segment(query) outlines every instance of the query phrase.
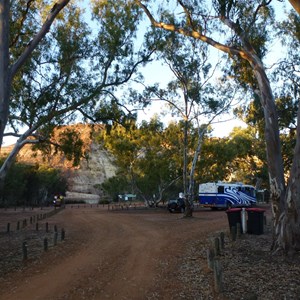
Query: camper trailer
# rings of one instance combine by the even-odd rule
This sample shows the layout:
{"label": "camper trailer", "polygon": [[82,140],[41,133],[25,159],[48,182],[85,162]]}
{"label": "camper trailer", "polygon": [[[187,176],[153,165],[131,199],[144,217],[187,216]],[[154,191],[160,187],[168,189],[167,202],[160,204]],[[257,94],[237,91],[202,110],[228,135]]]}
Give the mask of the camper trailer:
{"label": "camper trailer", "polygon": [[199,185],[199,202],[201,206],[205,207],[209,207],[213,209],[221,208],[225,209],[235,207],[245,207],[254,206],[256,203],[256,194],[254,186],[244,184],[239,182],[235,183],[219,182],[212,182],[210,183],[204,183]]}

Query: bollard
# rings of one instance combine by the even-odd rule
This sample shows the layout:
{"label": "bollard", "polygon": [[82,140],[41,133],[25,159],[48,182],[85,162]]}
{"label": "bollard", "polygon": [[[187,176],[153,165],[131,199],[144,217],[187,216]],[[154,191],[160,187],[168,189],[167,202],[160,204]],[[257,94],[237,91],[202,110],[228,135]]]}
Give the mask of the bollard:
{"label": "bollard", "polygon": [[54,225],[54,231],[57,232],[57,225]]}
{"label": "bollard", "polygon": [[20,222],[18,220],[17,225],[17,230],[21,229],[20,228]]}
{"label": "bollard", "polygon": [[44,241],[44,251],[47,251],[48,249],[48,240],[45,236]]}
{"label": "bollard", "polygon": [[48,234],[49,230],[49,226],[47,221],[46,223],[46,231]]}
{"label": "bollard", "polygon": [[40,230],[39,229],[39,223],[36,223],[36,231]]}
{"label": "bollard", "polygon": [[221,232],[220,235],[220,247],[223,251],[225,248],[225,236],[224,232]]}
{"label": "bollard", "polygon": [[23,260],[27,260],[28,256],[27,242],[26,244],[25,240],[22,245],[23,259]]}
{"label": "bollard", "polygon": [[65,231],[62,227],[61,234],[61,240],[62,242],[65,238]]}
{"label": "bollard", "polygon": [[7,233],[11,232],[10,231],[10,223],[7,223]]}
{"label": "bollard", "polygon": [[58,234],[56,231],[54,234],[54,246],[58,244],[57,243]]}
{"label": "bollard", "polygon": [[220,243],[219,238],[215,238],[214,241],[214,249],[216,256],[219,256],[221,254],[220,247]]}
{"label": "bollard", "polygon": [[214,265],[214,284],[215,290],[218,294],[219,293],[223,291],[223,277],[221,264],[219,260],[215,260]]}
{"label": "bollard", "polygon": [[31,215],[30,220],[30,224],[34,223],[33,222],[33,219]]}
{"label": "bollard", "polygon": [[214,268],[214,264],[215,254],[213,249],[209,248],[208,250],[207,248],[207,261],[209,269],[213,270]]}

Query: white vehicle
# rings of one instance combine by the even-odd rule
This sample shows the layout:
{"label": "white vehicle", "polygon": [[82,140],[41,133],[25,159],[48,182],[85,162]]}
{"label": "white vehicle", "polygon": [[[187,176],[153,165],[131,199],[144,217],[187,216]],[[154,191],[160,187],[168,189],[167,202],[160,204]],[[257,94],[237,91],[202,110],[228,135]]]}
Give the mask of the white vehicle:
{"label": "white vehicle", "polygon": [[199,202],[201,206],[215,208],[221,208],[242,207],[251,206],[256,204],[256,194],[254,186],[244,184],[239,182],[235,183],[219,182],[212,182],[210,183],[204,183],[199,185]]}

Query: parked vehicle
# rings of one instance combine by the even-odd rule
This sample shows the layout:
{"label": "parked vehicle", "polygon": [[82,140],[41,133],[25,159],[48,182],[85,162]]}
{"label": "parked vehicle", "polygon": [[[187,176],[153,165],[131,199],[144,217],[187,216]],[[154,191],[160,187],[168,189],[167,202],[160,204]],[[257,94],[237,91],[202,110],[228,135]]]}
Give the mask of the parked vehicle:
{"label": "parked vehicle", "polygon": [[167,207],[169,211],[169,212],[173,213],[174,212],[179,212],[183,213],[185,210],[185,202],[183,198],[179,198],[174,200],[169,200],[168,203]]}
{"label": "parked vehicle", "polygon": [[64,199],[65,198],[61,195],[55,195],[54,198],[53,203],[54,207],[61,207],[63,203]]}
{"label": "parked vehicle", "polygon": [[208,183],[204,183],[199,185],[199,202],[201,206],[205,207],[209,207],[213,209],[222,208],[241,207],[245,207],[254,206],[256,203],[256,192],[254,187],[250,185],[246,185],[239,182],[235,183],[217,182],[212,182]]}

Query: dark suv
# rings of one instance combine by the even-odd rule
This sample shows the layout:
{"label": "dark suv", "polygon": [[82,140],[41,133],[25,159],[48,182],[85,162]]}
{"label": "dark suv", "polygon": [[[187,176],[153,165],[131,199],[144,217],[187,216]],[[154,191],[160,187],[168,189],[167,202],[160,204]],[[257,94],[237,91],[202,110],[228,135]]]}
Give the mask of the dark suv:
{"label": "dark suv", "polygon": [[185,210],[185,203],[184,199],[180,198],[179,198],[175,200],[169,200],[168,203],[167,207],[169,211],[169,212],[173,213],[171,212],[179,212],[183,213]]}

